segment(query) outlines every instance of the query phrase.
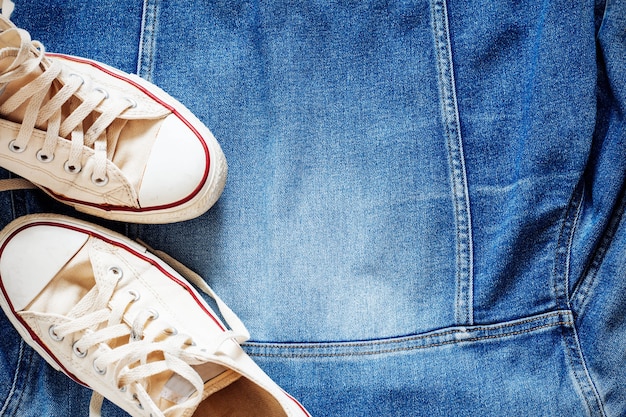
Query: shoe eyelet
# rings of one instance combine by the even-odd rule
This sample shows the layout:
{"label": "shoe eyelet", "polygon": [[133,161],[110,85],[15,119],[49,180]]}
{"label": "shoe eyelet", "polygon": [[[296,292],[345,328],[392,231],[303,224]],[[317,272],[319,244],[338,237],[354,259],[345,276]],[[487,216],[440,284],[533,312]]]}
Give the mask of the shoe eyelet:
{"label": "shoe eyelet", "polygon": [[79,165],[70,165],[68,160],[64,164],[64,169],[67,173],[74,174],[78,174],[82,169],[83,168]]}
{"label": "shoe eyelet", "polygon": [[81,82],[80,86],[84,85],[85,81],[83,77],[80,74],[76,73],[70,73],[69,76],[74,76],[79,78]]}
{"label": "shoe eyelet", "polygon": [[119,387],[119,391],[123,393],[127,392],[128,388],[128,386],[124,385],[126,386]]}
{"label": "shoe eyelet", "polygon": [[48,163],[54,160],[54,154],[50,155],[44,154],[41,149],[38,152],[37,150],[36,156],[39,161],[43,163]]}
{"label": "shoe eyelet", "polygon": [[167,335],[173,336],[178,334],[178,330],[175,328],[171,327],[163,330]]}
{"label": "shoe eyelet", "polygon": [[134,290],[128,290],[128,293],[134,298],[130,301],[133,302],[135,302],[139,300],[141,296],[140,293]]}
{"label": "shoe eyelet", "polygon": [[26,146],[22,147],[15,145],[16,140],[12,140],[9,144],[8,146],[10,151],[14,153],[21,153],[25,151],[26,150]]}
{"label": "shoe eyelet", "polygon": [[57,326],[55,325],[51,325],[49,328],[48,332],[51,338],[55,341],[60,342],[64,340],[64,337],[60,336],[57,335],[55,331],[55,330]]}
{"label": "shoe eyelet", "polygon": [[104,369],[100,369],[96,364],[96,360],[95,359],[92,363],[93,367],[95,371],[98,375],[105,375],[107,372],[106,366]]}
{"label": "shoe eyelet", "polygon": [[76,342],[75,342],[72,347],[72,349],[74,353],[78,358],[85,358],[88,352],[87,350],[83,351],[82,351],[76,346]]}
{"label": "shoe eyelet", "polygon": [[113,266],[108,269],[108,273],[110,274],[118,280],[118,281],[122,279],[124,274],[122,269],[116,266]]}
{"label": "shoe eyelet", "polygon": [[130,103],[130,105],[129,109],[133,109],[137,107],[138,105],[138,103],[133,99],[129,97],[123,97],[124,99]]}
{"label": "shoe eyelet", "polygon": [[109,97],[109,92],[104,89],[100,87],[96,87],[95,89],[94,87],[94,91],[102,93],[104,95],[104,99],[108,99]]}
{"label": "shoe eyelet", "polygon": [[108,176],[105,175],[104,178],[99,178],[92,176],[91,179],[93,184],[97,186],[102,187],[108,184],[109,180]]}
{"label": "shoe eyelet", "polygon": [[155,320],[159,318],[159,315],[158,311],[152,308],[151,308],[147,310],[150,314],[151,316],[151,320]]}

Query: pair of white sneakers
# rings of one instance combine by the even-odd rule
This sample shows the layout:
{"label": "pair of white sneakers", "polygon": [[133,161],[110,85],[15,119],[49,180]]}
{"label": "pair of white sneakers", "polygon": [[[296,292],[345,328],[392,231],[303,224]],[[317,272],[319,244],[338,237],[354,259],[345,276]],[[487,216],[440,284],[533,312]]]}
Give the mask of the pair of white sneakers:
{"label": "pair of white sneakers", "polygon": [[[177,262],[107,229],[68,217],[52,214],[35,214],[16,219],[0,233],[0,305],[21,336],[53,367],[94,391],[89,414],[98,417],[104,397],[134,416],[202,417],[215,416],[310,416],[304,408],[265,374],[239,346],[250,336],[242,323],[201,278]],[[207,211],[219,197],[224,186],[227,171],[225,157],[210,131],[181,104],[151,83],[88,59],[46,54],[43,46],[4,17],[0,17],[0,165],[24,178],[54,198],[79,210],[105,219],[142,223],[169,223],[193,218]],[[196,287],[215,299],[222,320],[203,299]]]}

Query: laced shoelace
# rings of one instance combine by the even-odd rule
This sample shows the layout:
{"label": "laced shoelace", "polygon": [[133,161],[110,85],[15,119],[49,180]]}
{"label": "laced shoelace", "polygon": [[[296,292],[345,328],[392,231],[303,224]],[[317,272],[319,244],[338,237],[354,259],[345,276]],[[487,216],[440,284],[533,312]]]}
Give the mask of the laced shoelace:
{"label": "laced shoelace", "polygon": [[[130,98],[111,98],[105,89],[98,87],[81,93],[86,98],[83,102],[77,98],[77,92],[82,89],[86,89],[86,81],[83,76],[67,69],[57,60],[46,57],[44,45],[37,41],[32,41],[28,32],[18,28],[10,28],[3,32],[0,36],[12,36],[11,32],[17,35],[21,41],[19,47],[8,46],[0,49],[0,59],[14,59],[0,76],[0,92],[4,93],[7,85],[32,74],[41,73],[9,97],[1,97],[0,114],[6,117],[17,110],[21,105],[26,105],[19,133],[9,146],[13,152],[19,153],[25,150],[35,128],[46,130],[44,145],[36,155],[41,162],[50,162],[54,157],[54,151],[59,140],[70,140],[71,144],[69,157],[64,166],[67,172],[78,173],[82,169],[81,162],[84,146],[94,149],[94,169],[91,180],[97,185],[104,185],[109,181],[106,174],[107,160],[112,158],[120,133],[127,121],[118,117],[125,111],[138,105]],[[63,115],[68,108],[72,112],[63,119]]]}
{"label": "laced shoelace", "polygon": [[[72,346],[73,353],[80,358],[85,357],[90,349],[97,349],[93,363],[94,370],[100,374],[112,373],[117,388],[131,395],[139,408],[151,410],[151,417],[165,417],[197,406],[201,400],[204,382],[200,376],[191,366],[206,363],[206,356],[215,354],[225,341],[232,339],[240,343],[248,339],[249,335],[243,324],[198,275],[185,268],[189,279],[200,286],[203,291],[215,299],[221,312],[231,327],[213,340],[213,346],[204,346],[199,350],[189,350],[195,344],[189,336],[179,333],[165,324],[156,324],[158,311],[149,309],[139,312],[130,326],[124,322],[124,315],[129,306],[141,296],[134,291],[117,291],[117,285],[123,275],[123,269],[110,267],[104,280],[96,278],[96,284],[67,315],[70,320],[65,323],[51,326],[49,332],[53,339],[60,342],[66,337],[77,333],[82,335]],[[165,372],[176,374],[193,386],[195,393],[185,400],[164,410],[160,410],[147,392],[150,378]],[[94,391],[90,405],[90,417],[99,417],[103,399],[102,395]],[[161,331],[151,333],[158,336],[148,337],[144,334],[145,327],[152,322],[151,326],[162,326]],[[174,261],[176,269],[185,267]],[[121,339],[129,342],[115,346]],[[155,361],[155,354],[163,358]]]}

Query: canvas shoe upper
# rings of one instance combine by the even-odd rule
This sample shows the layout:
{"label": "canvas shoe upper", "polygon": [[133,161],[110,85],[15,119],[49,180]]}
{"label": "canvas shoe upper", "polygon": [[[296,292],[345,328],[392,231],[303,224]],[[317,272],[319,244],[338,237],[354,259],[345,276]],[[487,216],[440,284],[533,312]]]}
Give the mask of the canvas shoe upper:
{"label": "canvas shoe upper", "polygon": [[[248,337],[246,329],[233,312],[219,299],[202,279],[173,261],[167,263],[141,245],[113,232],[85,222],[58,215],[31,215],[14,220],[0,233],[0,304],[22,337],[55,368],[94,390],[90,414],[98,417],[103,395],[133,416],[203,417],[208,416],[303,417],[310,416],[300,404],[277,386],[244,352],[239,344]],[[186,278],[191,280],[214,298],[228,327],[203,299]]]}
{"label": "canvas shoe upper", "polygon": [[224,187],[227,169],[225,159],[219,145],[209,130],[180,103],[149,82],[92,60],[55,54],[46,54],[42,43],[31,40],[29,33],[16,27],[6,17],[0,16],[0,165],[31,181],[57,200],[73,206],[78,210],[109,219],[141,223],[167,223],[193,218],[207,211],[219,197]]}

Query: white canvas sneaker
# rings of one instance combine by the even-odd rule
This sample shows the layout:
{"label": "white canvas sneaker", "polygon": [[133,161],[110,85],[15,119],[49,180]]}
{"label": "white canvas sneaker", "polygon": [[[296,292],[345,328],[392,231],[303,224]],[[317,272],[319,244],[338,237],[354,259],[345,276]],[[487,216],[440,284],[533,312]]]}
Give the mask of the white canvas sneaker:
{"label": "white canvas sneaker", "polygon": [[[233,312],[219,299],[202,279],[175,262],[167,263],[141,245],[113,232],[85,222],[58,215],[29,215],[13,221],[0,234],[0,304],[22,337],[51,365],[76,381],[94,390],[90,411],[91,416],[99,416],[103,396],[133,416],[204,417],[210,416],[253,417],[305,417],[309,415],[299,403],[276,385],[245,353],[239,345],[248,336],[245,328]],[[186,278],[214,298],[228,327],[223,323]]]}
{"label": "white canvas sneaker", "polygon": [[81,211],[107,219],[140,223],[168,223],[194,218],[208,210],[220,196],[225,183],[227,168],[225,158],[214,136],[188,109],[153,84],[100,63],[86,59],[55,54],[46,54],[42,43],[31,40],[29,33],[16,27],[5,17],[0,16],[0,165],[29,180],[54,198]]}

